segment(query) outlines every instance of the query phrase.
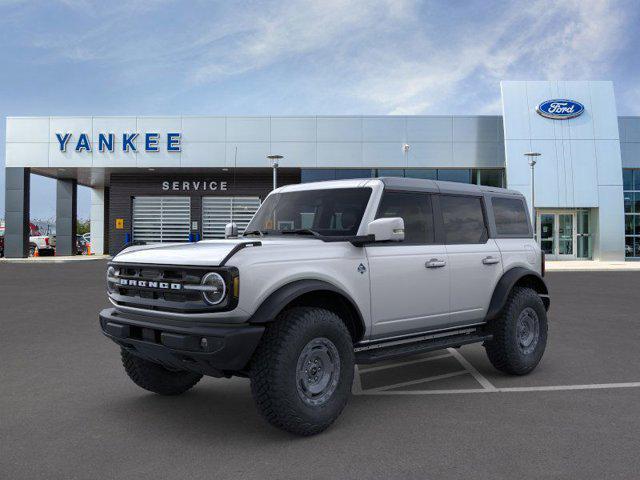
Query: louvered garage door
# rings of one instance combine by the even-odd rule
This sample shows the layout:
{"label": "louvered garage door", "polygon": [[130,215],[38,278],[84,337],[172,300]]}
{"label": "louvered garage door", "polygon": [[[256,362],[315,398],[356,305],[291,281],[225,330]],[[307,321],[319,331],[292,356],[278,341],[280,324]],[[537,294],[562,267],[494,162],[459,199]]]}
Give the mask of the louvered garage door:
{"label": "louvered garage door", "polygon": [[182,242],[188,241],[190,230],[190,197],[157,197],[133,197],[133,241],[143,241],[149,243]]}
{"label": "louvered garage door", "polygon": [[239,234],[243,233],[249,222],[260,205],[260,199],[257,197],[231,197],[209,196],[202,199],[202,226],[203,238],[224,238],[224,228],[227,223],[235,222],[238,226]]}

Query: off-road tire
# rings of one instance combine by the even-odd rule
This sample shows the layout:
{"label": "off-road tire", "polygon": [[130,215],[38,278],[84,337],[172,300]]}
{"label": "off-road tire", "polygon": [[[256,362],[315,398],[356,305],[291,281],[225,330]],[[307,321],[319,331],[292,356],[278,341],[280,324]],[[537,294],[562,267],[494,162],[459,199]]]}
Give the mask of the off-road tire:
{"label": "off-road tire", "polygon": [[[354,369],[354,358],[352,338],[346,326],[336,314],[322,308],[296,307],[282,312],[268,327],[252,359],[250,373],[252,395],[262,416],[272,425],[294,434],[306,436],[320,433],[332,424],[342,412],[349,398],[353,381]],[[326,342],[327,338],[334,347],[339,357],[339,371],[332,377],[338,381],[333,390],[322,404],[311,406],[299,391],[298,366],[311,342]]]}
{"label": "off-road tire", "polygon": [[137,385],[142,388],[155,393],[163,395],[176,395],[184,393],[193,387],[203,376],[194,372],[182,371],[175,371],[169,370],[158,364],[145,360],[130,353],[126,349],[121,349],[122,362],[125,370],[131,380]]}
{"label": "off-road tire", "polygon": [[[490,331],[493,335],[493,339],[485,342],[484,346],[489,359],[493,366],[500,371],[514,375],[523,375],[532,371],[538,364],[542,357],[546,347],[548,327],[546,311],[543,303],[537,292],[530,288],[514,287],[510,293],[507,301],[499,317],[490,323]],[[537,339],[535,344],[523,348],[519,334],[518,323],[521,315],[531,316],[534,311],[537,318]],[[531,350],[527,353],[526,348]]]}

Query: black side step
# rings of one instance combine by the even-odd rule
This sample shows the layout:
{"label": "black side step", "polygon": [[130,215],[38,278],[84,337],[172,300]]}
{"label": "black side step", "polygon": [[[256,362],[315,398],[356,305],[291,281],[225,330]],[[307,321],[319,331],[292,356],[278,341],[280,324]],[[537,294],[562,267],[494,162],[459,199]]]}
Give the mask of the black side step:
{"label": "black side step", "polygon": [[492,335],[479,332],[474,333],[460,334],[430,339],[411,343],[368,349],[355,352],[355,364],[369,364],[387,360],[419,354],[452,347],[481,342],[492,339]]}

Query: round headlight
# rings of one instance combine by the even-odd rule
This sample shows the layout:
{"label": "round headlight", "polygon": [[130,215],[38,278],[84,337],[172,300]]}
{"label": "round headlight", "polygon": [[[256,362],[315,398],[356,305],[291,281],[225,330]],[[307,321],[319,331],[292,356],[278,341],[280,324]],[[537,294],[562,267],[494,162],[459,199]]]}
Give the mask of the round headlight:
{"label": "round headlight", "polygon": [[207,287],[202,293],[205,302],[211,305],[216,305],[223,301],[226,294],[226,286],[224,280],[220,274],[211,271],[204,276],[201,282],[202,286]]}
{"label": "round headlight", "polygon": [[115,289],[115,285],[113,281],[109,280],[112,278],[116,276],[116,272],[115,267],[111,266],[109,267],[108,267],[106,276],[107,278],[107,290],[109,293],[113,293]]}

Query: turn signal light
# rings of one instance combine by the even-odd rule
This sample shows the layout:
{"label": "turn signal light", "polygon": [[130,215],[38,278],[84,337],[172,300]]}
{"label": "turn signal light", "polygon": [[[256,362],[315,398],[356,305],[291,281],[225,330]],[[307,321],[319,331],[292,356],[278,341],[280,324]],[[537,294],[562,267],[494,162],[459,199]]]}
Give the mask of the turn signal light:
{"label": "turn signal light", "polygon": [[240,297],[239,296],[239,276],[238,278],[237,276],[233,278],[233,296],[236,298]]}

